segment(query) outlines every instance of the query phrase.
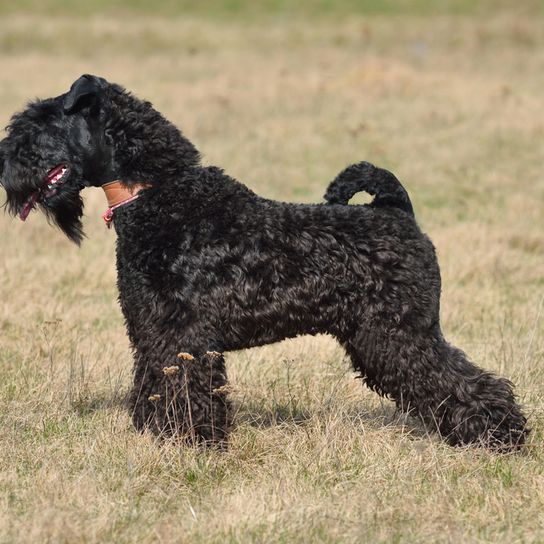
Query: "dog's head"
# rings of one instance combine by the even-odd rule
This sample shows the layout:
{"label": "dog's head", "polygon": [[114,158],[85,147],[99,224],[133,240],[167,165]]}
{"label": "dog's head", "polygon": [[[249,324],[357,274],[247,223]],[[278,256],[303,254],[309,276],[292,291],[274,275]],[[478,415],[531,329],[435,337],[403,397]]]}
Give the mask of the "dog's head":
{"label": "dog's head", "polygon": [[75,81],[68,92],[57,97],[30,103],[27,109],[13,116],[7,128],[7,137],[0,142],[0,181],[7,193],[7,210],[25,220],[32,208],[39,207],[76,243],[80,243],[83,235],[81,220],[84,206],[79,192],[85,187],[102,185],[118,178],[128,185],[141,182],[154,186],[172,178],[178,178],[183,171],[199,163],[199,154],[192,144],[148,102],[139,100],[119,86],[93,75],[84,75]]}
{"label": "dog's head", "polygon": [[25,220],[32,209],[38,206],[76,243],[81,242],[83,205],[80,192],[85,186],[100,185],[116,178],[112,146],[104,129],[108,111],[108,96],[114,87],[101,78],[85,75],[75,81],[68,93],[54,98],[32,102],[25,110],[13,116],[7,129],[7,137],[0,142],[0,180],[6,191],[8,211]]}

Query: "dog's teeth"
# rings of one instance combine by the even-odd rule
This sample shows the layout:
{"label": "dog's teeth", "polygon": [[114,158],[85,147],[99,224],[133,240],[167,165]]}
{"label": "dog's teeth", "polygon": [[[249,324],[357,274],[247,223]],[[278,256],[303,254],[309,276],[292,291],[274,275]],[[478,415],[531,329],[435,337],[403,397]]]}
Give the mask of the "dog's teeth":
{"label": "dog's teeth", "polygon": [[61,170],[50,179],[49,184],[51,186],[59,182],[63,177],[67,170],[68,169],[63,167]]}

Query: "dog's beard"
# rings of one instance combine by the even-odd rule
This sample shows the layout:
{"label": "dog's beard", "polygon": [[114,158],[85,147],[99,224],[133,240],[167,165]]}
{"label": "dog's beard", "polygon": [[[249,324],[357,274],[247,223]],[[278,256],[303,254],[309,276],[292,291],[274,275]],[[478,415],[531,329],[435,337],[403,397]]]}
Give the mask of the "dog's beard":
{"label": "dog's beard", "polygon": [[84,236],[83,227],[81,220],[83,213],[83,201],[80,194],[80,188],[72,186],[65,186],[57,195],[41,203],[41,207],[47,215],[67,236],[71,240],[79,246]]}
{"label": "dog's beard", "polygon": [[49,221],[57,225],[67,236],[71,240],[79,246],[84,236],[81,219],[83,212],[83,201],[79,192],[87,185],[80,177],[78,167],[72,167],[67,178],[64,183],[54,186],[58,189],[52,194],[47,194],[51,187],[44,185],[44,181],[35,182],[44,177],[44,173],[47,169],[40,166],[30,169],[17,169],[8,163],[3,175],[2,183],[6,191],[7,200],[6,207],[13,216],[17,215],[24,221],[34,207],[39,207],[46,215]]}

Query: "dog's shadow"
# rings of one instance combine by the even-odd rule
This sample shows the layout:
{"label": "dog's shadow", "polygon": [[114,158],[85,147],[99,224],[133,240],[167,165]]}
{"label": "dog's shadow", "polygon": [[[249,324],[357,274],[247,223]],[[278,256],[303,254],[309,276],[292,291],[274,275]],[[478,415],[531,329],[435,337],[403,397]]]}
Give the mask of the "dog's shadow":
{"label": "dog's shadow", "polygon": [[234,408],[234,425],[248,425],[252,427],[263,429],[284,425],[290,425],[301,426],[306,424],[313,416],[312,411],[289,403],[275,403],[272,407],[268,406],[263,402],[262,403],[247,401],[240,403],[235,403]]}
{"label": "dog's shadow", "polygon": [[248,426],[259,429],[264,429],[282,426],[302,427],[311,425],[312,420],[318,419],[324,421],[335,419],[340,420],[340,424],[361,430],[366,429],[377,430],[387,428],[394,429],[415,438],[423,438],[429,436],[429,432],[420,420],[405,413],[399,412],[394,406],[382,405],[378,407],[361,408],[350,408],[336,412],[331,408],[311,409],[287,403],[283,404],[276,403],[272,406],[261,403],[254,402],[246,401],[235,405],[234,426]]}

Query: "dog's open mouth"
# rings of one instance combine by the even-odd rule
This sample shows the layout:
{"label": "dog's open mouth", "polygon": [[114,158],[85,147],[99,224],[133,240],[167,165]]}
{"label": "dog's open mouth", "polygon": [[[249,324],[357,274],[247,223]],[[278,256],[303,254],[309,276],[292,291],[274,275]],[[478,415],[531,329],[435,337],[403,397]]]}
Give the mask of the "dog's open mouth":
{"label": "dog's open mouth", "polygon": [[35,207],[36,203],[45,199],[53,196],[57,193],[59,185],[63,183],[64,179],[63,179],[68,169],[67,165],[63,164],[59,164],[50,170],[47,174],[44,186],[40,190],[33,192],[24,204],[19,214],[20,220],[25,221],[31,210]]}

